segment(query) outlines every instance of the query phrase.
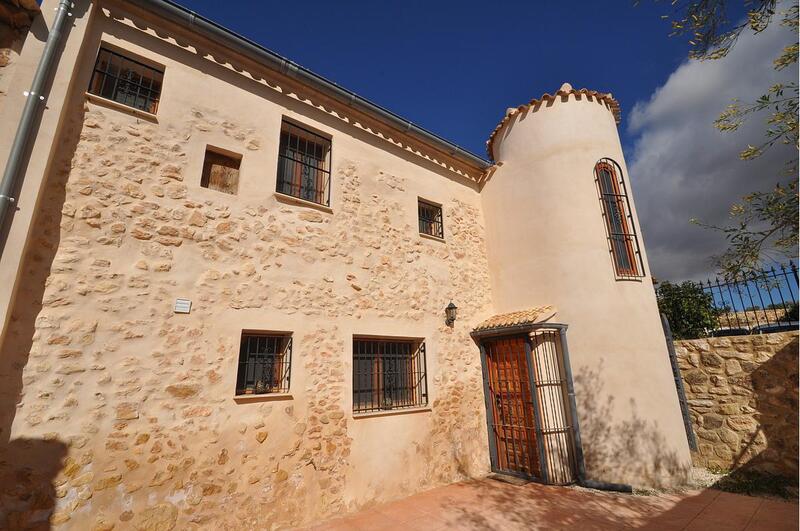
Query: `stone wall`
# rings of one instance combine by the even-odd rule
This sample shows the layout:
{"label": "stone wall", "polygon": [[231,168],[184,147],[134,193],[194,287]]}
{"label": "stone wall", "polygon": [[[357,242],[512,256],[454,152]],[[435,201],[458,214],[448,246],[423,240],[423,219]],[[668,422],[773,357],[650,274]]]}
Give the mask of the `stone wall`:
{"label": "stone wall", "polygon": [[[482,218],[475,190],[422,169],[405,176],[389,172],[366,147],[349,157],[344,142],[333,141],[339,157],[333,168],[334,214],[277,201],[270,191],[262,197],[232,196],[200,188],[195,154],[205,149],[197,135],[223,136],[247,157],[269,145],[273,150],[278,132],[205,108],[192,108],[179,123],[162,116],[158,124],[86,102],[69,120],[61,158],[55,162],[36,224],[12,318],[0,358],[0,434],[8,444],[0,456],[0,527],[34,527],[46,521],[71,529],[263,528],[295,525],[489,471],[479,353],[469,336],[470,327],[491,312]],[[351,410],[351,335],[390,331],[426,337],[431,411],[373,419],[354,419]],[[294,331],[291,400],[241,403],[234,400],[239,335],[244,327]],[[440,178],[445,217],[446,243],[420,238],[416,227],[416,183]],[[443,309],[451,297],[459,303],[459,318],[453,328],[445,326]],[[172,303],[186,295],[194,302],[191,315],[173,314]]]}
{"label": "stone wall", "polygon": [[684,382],[698,447],[694,455],[695,465],[725,470],[750,469],[767,473],[796,477],[798,473],[798,332],[783,332],[763,335],[728,337],[676,341],[675,346]]}

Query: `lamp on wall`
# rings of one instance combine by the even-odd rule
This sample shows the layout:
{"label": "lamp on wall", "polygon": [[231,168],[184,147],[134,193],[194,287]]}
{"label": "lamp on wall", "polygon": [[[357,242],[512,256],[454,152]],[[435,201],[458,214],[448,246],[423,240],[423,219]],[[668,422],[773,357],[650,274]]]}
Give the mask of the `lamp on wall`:
{"label": "lamp on wall", "polygon": [[451,300],[445,310],[446,316],[446,323],[448,326],[452,326],[456,318],[457,314],[457,307]]}

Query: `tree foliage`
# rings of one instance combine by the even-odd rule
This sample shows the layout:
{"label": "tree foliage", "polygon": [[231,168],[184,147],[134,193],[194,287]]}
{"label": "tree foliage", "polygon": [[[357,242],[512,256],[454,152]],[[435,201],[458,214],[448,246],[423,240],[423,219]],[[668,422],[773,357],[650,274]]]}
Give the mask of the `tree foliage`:
{"label": "tree foliage", "polygon": [[667,316],[674,339],[692,339],[706,336],[708,332],[717,326],[717,311],[714,307],[712,296],[704,291],[701,286],[691,281],[687,281],[680,284],[674,284],[663,280],[656,288],[659,310]]}
{"label": "tree foliage", "polygon": [[[758,191],[744,197],[729,210],[730,222],[727,226],[717,226],[691,220],[703,226],[721,232],[728,242],[728,249],[714,259],[726,278],[730,279],[760,269],[765,259],[774,260],[795,254],[798,243],[798,191],[796,178],[798,169],[798,82],[773,84],[754,102],[733,101],[715,121],[716,128],[723,132],[735,132],[751,115],[766,116],[766,130],[763,142],[756,145],[749,145],[739,153],[742,160],[751,160],[760,156],[768,149],[778,144],[793,145],[795,154],[787,160],[784,170],[775,177],[776,186],[768,191]],[[698,60],[715,60],[726,56],[744,32],[761,33],[778,17],[781,25],[791,30],[792,39],[773,62],[774,68],[779,71],[798,63],[798,0],[780,5],[777,0],[743,0],[748,11],[745,20],[738,24],[731,24],[726,15],[730,0],[671,0],[673,11],[671,18],[672,35],[689,36],[689,57]]]}

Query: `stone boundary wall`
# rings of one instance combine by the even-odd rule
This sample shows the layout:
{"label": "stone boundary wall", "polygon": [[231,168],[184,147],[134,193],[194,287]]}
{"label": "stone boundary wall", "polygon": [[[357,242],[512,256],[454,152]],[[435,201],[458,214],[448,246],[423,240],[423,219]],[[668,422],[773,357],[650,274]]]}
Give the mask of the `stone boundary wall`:
{"label": "stone boundary wall", "polygon": [[727,337],[675,341],[675,348],[685,385],[686,394],[698,446],[693,458],[696,465],[731,471],[743,468],[766,473],[796,477],[798,473],[798,331],[749,336]]}

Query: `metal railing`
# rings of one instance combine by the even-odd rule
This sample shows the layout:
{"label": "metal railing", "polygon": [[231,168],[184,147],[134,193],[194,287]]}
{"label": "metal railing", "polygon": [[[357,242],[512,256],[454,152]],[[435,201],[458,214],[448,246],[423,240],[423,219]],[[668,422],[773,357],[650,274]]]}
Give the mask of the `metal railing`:
{"label": "metal railing", "polygon": [[798,266],[791,261],[788,265],[772,266],[733,280],[720,279],[718,276],[700,283],[704,292],[710,296],[715,311],[716,323],[715,329],[708,331],[711,336],[738,335],[770,332],[797,328],[798,316]]}

